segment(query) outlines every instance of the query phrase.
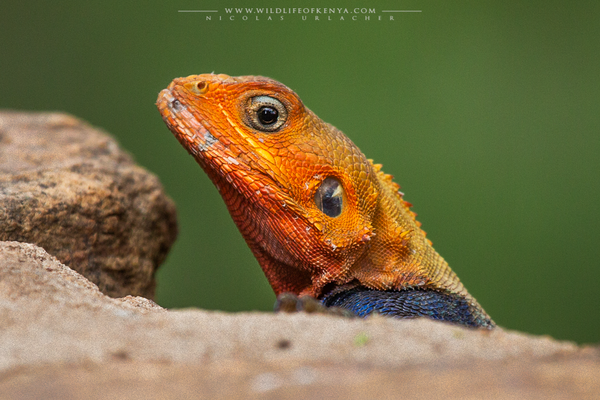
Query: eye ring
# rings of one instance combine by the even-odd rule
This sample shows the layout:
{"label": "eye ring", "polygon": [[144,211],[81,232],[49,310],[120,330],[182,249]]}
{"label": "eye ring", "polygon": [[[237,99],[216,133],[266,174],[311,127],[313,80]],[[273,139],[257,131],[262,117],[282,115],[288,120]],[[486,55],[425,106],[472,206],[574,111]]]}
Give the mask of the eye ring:
{"label": "eye ring", "polygon": [[287,120],[288,114],[285,105],[280,101],[273,97],[263,95],[250,98],[246,116],[248,124],[252,127],[263,132],[274,132],[278,130],[284,125]]}

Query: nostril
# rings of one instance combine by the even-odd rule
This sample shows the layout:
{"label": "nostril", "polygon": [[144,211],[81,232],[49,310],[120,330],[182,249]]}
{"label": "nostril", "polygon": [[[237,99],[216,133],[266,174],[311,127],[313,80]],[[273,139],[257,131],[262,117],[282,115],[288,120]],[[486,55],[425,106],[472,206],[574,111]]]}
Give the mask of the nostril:
{"label": "nostril", "polygon": [[182,105],[180,101],[176,99],[173,99],[170,104],[171,108],[175,111],[180,111],[183,106]]}
{"label": "nostril", "polygon": [[199,81],[196,85],[197,89],[201,92],[202,92],[206,91],[207,87],[207,83],[204,81]]}

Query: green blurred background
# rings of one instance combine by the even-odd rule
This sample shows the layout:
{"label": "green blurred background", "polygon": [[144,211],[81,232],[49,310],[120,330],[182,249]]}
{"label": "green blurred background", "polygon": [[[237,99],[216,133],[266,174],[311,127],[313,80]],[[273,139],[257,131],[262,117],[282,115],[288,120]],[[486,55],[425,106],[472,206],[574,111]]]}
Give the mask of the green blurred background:
{"label": "green blurred background", "polygon": [[[337,21],[317,21],[286,15],[284,21],[242,21],[239,13],[232,22],[217,1],[180,1],[28,2],[4,1],[0,14],[0,108],[66,111],[108,131],[146,168],[158,175],[178,208],[180,235],[158,277],[158,303],[167,307],[198,307],[231,311],[271,310],[275,298],[259,267],[229,217],[220,196],[198,166],[167,130],[154,106],[157,95],[173,78],[197,73],[258,74],[272,77],[291,87],[318,116],[342,129],[364,152],[397,178],[433,243],[489,314],[503,327],[585,343],[600,341],[600,229],[600,2],[553,1],[506,2],[381,1],[375,7],[383,21]],[[374,7],[370,2],[260,1],[244,3],[252,7]],[[208,22],[205,14],[176,12],[183,9],[218,10]],[[423,10],[418,13],[383,14],[379,11],[393,9]],[[232,0],[226,7],[240,6]]]}

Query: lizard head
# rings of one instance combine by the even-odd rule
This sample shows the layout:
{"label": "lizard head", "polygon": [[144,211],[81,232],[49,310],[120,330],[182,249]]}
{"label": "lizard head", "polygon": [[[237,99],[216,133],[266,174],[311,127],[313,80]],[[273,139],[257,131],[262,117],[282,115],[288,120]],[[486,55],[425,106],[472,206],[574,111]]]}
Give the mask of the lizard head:
{"label": "lizard head", "polygon": [[276,293],[289,292],[319,296],[327,283],[343,284],[351,279],[351,267],[369,246],[375,234],[372,222],[380,189],[377,170],[342,132],[321,120],[307,108],[293,91],[280,83],[267,78],[251,76],[233,77],[225,75],[205,74],[176,79],[158,97],[157,106],[166,124],[180,142],[202,167],[219,190],[234,220],[262,267]]}

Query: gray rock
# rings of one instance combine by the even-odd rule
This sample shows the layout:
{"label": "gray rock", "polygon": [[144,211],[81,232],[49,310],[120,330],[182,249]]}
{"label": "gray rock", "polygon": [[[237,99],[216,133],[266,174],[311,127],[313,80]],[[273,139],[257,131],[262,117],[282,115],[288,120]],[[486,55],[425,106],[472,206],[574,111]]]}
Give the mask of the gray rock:
{"label": "gray rock", "polygon": [[156,177],[134,163],[129,155],[123,152],[109,135],[69,115],[52,113],[1,112],[0,117],[0,240],[25,242],[36,244],[99,286],[100,290],[109,296],[120,297],[130,294],[153,298],[155,285],[155,272],[164,259],[177,234],[175,205],[165,194],[160,183]]}
{"label": "gray rock", "polygon": [[168,311],[141,297],[115,299],[105,296],[89,281],[34,245],[4,241],[0,247],[0,399],[103,399],[132,398],[149,399],[218,398],[239,399],[266,398],[390,399],[403,398],[489,399],[512,398],[594,398],[600,391],[600,350],[596,347],[581,348],[571,343],[502,330],[474,330],[427,320],[401,320],[379,317],[362,320],[323,315],[255,313],[230,314],[197,310]]}

